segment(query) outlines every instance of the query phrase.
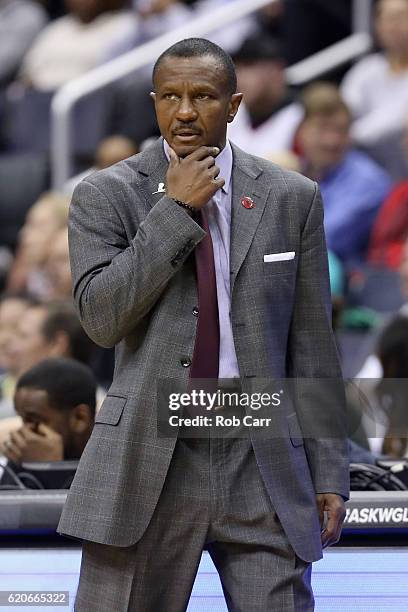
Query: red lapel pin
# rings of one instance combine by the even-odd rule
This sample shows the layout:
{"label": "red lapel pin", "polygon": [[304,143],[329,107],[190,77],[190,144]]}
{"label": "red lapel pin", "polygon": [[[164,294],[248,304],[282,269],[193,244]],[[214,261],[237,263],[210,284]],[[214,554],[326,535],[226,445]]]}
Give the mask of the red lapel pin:
{"label": "red lapel pin", "polygon": [[242,206],[247,209],[251,209],[255,207],[254,201],[253,201],[251,197],[245,196],[241,201]]}

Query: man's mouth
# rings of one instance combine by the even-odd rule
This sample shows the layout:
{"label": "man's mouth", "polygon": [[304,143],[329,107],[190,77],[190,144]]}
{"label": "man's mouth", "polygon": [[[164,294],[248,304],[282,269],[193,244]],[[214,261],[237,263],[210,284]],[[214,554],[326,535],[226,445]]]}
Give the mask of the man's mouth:
{"label": "man's mouth", "polygon": [[181,130],[177,130],[173,132],[174,137],[175,137],[180,140],[187,141],[193,140],[197,138],[199,136],[199,132],[192,130],[187,129],[183,129]]}

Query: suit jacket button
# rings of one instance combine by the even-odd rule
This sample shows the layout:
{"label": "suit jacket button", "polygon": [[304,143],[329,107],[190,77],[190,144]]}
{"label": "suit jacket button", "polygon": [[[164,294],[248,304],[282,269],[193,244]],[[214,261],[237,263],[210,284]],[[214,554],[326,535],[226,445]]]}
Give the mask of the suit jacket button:
{"label": "suit jacket button", "polygon": [[198,307],[195,306],[192,310],[192,314],[197,317],[198,317],[199,311]]}
{"label": "suit jacket button", "polygon": [[187,368],[191,366],[191,359],[187,357],[184,357],[180,359],[180,361],[181,365],[185,368]]}

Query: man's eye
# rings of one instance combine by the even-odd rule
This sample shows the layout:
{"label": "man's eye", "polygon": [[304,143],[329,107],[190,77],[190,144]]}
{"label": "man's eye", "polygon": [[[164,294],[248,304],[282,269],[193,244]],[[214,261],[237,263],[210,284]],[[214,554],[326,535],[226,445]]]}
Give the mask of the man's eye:
{"label": "man's eye", "polygon": [[167,93],[163,95],[163,98],[166,100],[178,100],[179,98],[179,96],[177,94],[173,93]]}
{"label": "man's eye", "polygon": [[209,94],[203,93],[201,93],[196,95],[196,99],[201,100],[206,100],[210,99],[211,96]]}

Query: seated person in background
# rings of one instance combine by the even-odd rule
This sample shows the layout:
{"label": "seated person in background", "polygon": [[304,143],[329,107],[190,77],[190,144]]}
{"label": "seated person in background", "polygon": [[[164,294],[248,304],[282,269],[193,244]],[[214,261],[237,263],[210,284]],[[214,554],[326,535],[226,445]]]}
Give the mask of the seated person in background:
{"label": "seated person in background", "polygon": [[132,17],[129,21],[129,31],[121,39],[116,41],[106,53],[105,59],[109,60],[129,51],[153,38],[154,38],[183,25],[193,18],[194,14],[188,3],[181,0],[133,0],[133,7],[134,9]]}
{"label": "seated person in background", "polygon": [[31,461],[45,461],[76,460],[80,458],[93,428],[95,413],[96,382],[91,371],[87,366],[71,359],[49,359],[41,362],[29,370],[17,381],[14,399],[16,412],[21,417],[23,425],[11,433],[4,444],[4,454],[10,462],[16,465]]}
{"label": "seated person in background", "polygon": [[345,265],[364,263],[370,232],[375,218],[381,205],[391,190],[391,179],[383,169],[366,155],[351,148],[350,131],[351,115],[334,84],[318,83],[307,88],[302,95],[305,115],[298,132],[297,140],[303,159],[303,170],[305,175],[319,183],[323,198],[325,218],[324,223],[328,248],[334,252]]}
{"label": "seated person in background", "polygon": [[13,402],[14,382],[14,378],[17,373],[13,367],[13,360],[10,354],[10,345],[17,331],[20,321],[29,307],[37,303],[33,297],[27,294],[10,292],[0,295],[0,419],[10,416],[14,414]]}
{"label": "seated person in background", "polygon": [[[131,50],[139,45],[184,25],[190,21],[205,14],[209,13],[234,0],[133,0],[134,13],[130,31],[108,51],[107,60]],[[244,17],[230,24],[224,24],[221,28],[217,27],[208,34],[209,39],[223,47],[227,52],[234,53],[245,38],[257,29],[257,18],[261,18],[259,14],[257,16],[251,15]],[[274,6],[281,4],[275,1]]]}
{"label": "seated person in background", "polygon": [[[404,299],[404,303],[398,311],[397,314],[393,314],[384,324],[381,331],[385,330],[385,326],[392,322],[395,318],[408,317],[408,239],[403,247],[401,261],[399,268],[399,276],[401,292]],[[381,362],[377,354],[374,352],[368,355],[363,365],[357,374],[357,378],[368,379],[381,379],[384,373]]]}
{"label": "seated person in background", "polygon": [[238,81],[238,90],[244,94],[244,99],[233,122],[228,125],[228,136],[230,140],[246,151],[255,155],[268,156],[273,153],[292,149],[296,131],[302,119],[303,112],[300,104],[295,101],[286,81],[285,70],[285,63],[276,43],[270,39],[259,35],[246,40],[234,56]]}
{"label": "seated person in background", "polygon": [[[22,315],[13,335],[9,338],[8,347],[8,393],[14,393],[16,379],[29,369],[44,359],[55,357],[61,357],[72,358],[87,364],[92,362],[94,354],[95,346],[85,333],[77,317],[72,303],[30,304]],[[18,417],[11,417],[0,422],[0,451],[10,429],[15,428],[19,425],[20,421]],[[104,396],[104,391],[98,387],[98,396],[99,402]]]}
{"label": "seated person in background", "polygon": [[408,438],[408,318],[404,316],[396,316],[383,331],[379,339],[377,353],[380,360],[383,372],[383,378],[377,387],[376,392],[380,406],[383,410],[384,436],[382,444],[382,452],[393,458],[400,458],[408,456],[407,442]]}
{"label": "seated person in background", "polygon": [[[77,184],[82,180],[98,169],[106,168],[114,164],[138,153],[140,149],[132,139],[120,134],[114,134],[103,139],[99,144],[95,154],[93,166],[69,179],[64,185],[63,190],[64,194],[71,197]],[[134,109],[132,114],[137,115],[137,109]],[[146,99],[147,104],[151,103]],[[131,101],[129,100],[129,104],[131,107]]]}
{"label": "seated person in background", "polygon": [[113,42],[119,39],[128,31],[132,17],[132,12],[125,9],[127,0],[66,0],[66,6],[68,14],[55,20],[43,30],[25,56],[20,73],[20,79],[27,85],[39,91],[53,91],[62,85],[96,67],[103,59],[104,54]]}
{"label": "seated person in background", "polygon": [[301,173],[301,163],[299,158],[296,153],[288,150],[278,151],[269,153],[262,156],[266,159],[288,170],[290,170]]}
{"label": "seated person in background", "polygon": [[95,156],[95,165],[96,169],[103,169],[109,167],[114,164],[138,153],[139,151],[136,143],[129,138],[121,135],[113,135],[106,138],[100,143]]}
{"label": "seated person in background", "polygon": [[68,357],[87,364],[91,361],[94,344],[85,333],[80,323],[73,306],[69,301],[59,303],[53,303],[39,304],[29,307],[22,316],[15,335],[10,341],[10,360],[13,364],[13,369],[19,376],[43,359],[54,357]]}
{"label": "seated person in background", "polygon": [[69,300],[72,295],[72,283],[70,263],[69,259],[68,236],[68,228],[66,227],[61,229],[55,234],[53,242],[50,246],[47,259],[44,265],[44,273],[49,289],[49,296],[51,300]]}
{"label": "seated person in background", "polygon": [[67,227],[69,200],[67,196],[54,192],[49,192],[42,195],[38,201],[31,207],[27,215],[24,225],[19,234],[19,242],[15,259],[8,277],[7,289],[11,291],[27,290],[39,297],[43,298],[50,297],[51,292],[48,281],[44,272],[44,265],[49,255],[49,251],[55,239],[55,235],[58,230]]}
{"label": "seated person in background", "polygon": [[[386,267],[392,269],[398,269],[401,265],[404,258],[404,251],[408,235],[408,180],[403,180],[396,185],[385,201],[375,222],[372,231],[368,253],[368,262],[376,266]],[[403,142],[404,154],[408,165],[408,115],[405,122]]]}
{"label": "seated person in background", "polygon": [[[379,0],[375,10],[375,27],[378,41],[382,52],[371,54],[359,61],[347,74],[342,85],[342,93],[353,114],[352,137],[356,143],[365,147],[377,158],[376,149],[383,147],[383,142],[388,136],[402,131],[408,109],[408,0]],[[387,159],[381,154],[386,164]]]}
{"label": "seated person in background", "polygon": [[39,2],[28,0],[0,0],[0,88],[6,85],[14,77],[27,50],[33,42],[35,38],[46,24],[47,20],[47,16],[45,11]]}

